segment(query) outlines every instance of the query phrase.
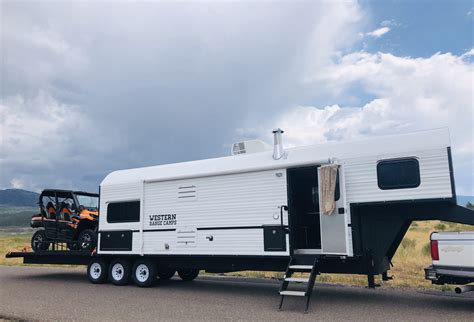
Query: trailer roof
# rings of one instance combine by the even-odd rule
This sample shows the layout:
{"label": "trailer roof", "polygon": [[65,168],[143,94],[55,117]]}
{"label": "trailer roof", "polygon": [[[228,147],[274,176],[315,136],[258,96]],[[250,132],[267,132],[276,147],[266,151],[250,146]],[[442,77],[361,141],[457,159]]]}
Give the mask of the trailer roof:
{"label": "trailer roof", "polygon": [[106,176],[100,186],[130,183],[174,180],[190,178],[220,175],[243,172],[259,171],[308,165],[328,162],[329,159],[350,158],[401,152],[414,153],[418,151],[450,146],[449,132],[447,128],[443,128],[412,133],[373,137],[367,139],[342,142],[333,142],[293,148],[285,148],[286,156],[277,161],[273,159],[273,151],[266,151],[258,153],[246,154],[186,162],[139,168],[115,171]]}

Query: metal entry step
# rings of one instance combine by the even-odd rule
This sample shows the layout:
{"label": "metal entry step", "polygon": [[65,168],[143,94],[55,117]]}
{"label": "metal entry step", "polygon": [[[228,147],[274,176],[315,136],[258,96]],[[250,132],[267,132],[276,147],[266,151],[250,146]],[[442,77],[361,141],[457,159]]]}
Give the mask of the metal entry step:
{"label": "metal entry step", "polygon": [[306,294],[306,292],[302,291],[282,291],[281,290],[280,295],[287,296],[305,296]]}
{"label": "metal entry step", "polygon": [[295,270],[312,270],[313,266],[311,265],[292,265],[288,268]]}
{"label": "metal entry step", "polygon": [[[295,257],[291,256],[282,284],[280,288],[279,293],[281,295],[281,299],[279,307],[279,310],[281,310],[285,295],[286,296],[294,296],[305,297],[307,298],[306,302],[305,313],[307,313],[309,305],[310,299],[316,278],[319,273],[319,261],[317,256],[314,260],[313,265],[304,265],[307,261],[300,258]],[[306,291],[287,290],[290,283],[307,283]],[[292,274],[299,272],[302,274],[310,274],[306,277],[292,277]]]}
{"label": "metal entry step", "polygon": [[290,282],[301,283],[305,283],[309,282],[310,279],[308,278],[299,278],[287,277],[289,278],[285,278],[284,280]]}

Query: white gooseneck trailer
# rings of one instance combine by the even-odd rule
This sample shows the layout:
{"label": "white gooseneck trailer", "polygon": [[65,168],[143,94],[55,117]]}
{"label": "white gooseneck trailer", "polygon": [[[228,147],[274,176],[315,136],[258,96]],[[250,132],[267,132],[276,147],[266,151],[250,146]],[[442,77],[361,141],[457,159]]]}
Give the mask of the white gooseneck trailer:
{"label": "white gooseneck trailer", "polygon": [[[262,270],[286,270],[297,261],[312,265],[317,261],[316,273],[331,272],[365,274],[369,275],[369,285],[373,287],[373,275],[382,274],[386,279],[391,259],[410,224],[413,220],[440,219],[466,223],[474,223],[473,215],[456,206],[449,136],[447,128],[409,134],[380,137],[351,142],[324,144],[284,149],[281,142],[281,130],[274,131],[274,147],[253,141],[239,143],[233,146],[234,155],[228,157],[117,171],[108,175],[101,183],[99,254],[113,257],[132,256],[153,258],[161,268],[174,269],[178,268],[205,269],[209,271]],[[321,214],[323,184],[320,179],[320,169],[327,164],[338,168],[334,211],[329,214]]]}
{"label": "white gooseneck trailer", "polygon": [[[286,271],[280,294],[282,301],[285,295],[307,296],[307,306],[315,278],[321,273],[367,274],[370,287],[374,287],[374,275],[380,274],[387,280],[391,260],[412,221],[437,219],[474,225],[474,213],[456,205],[456,199],[448,129],[440,129],[408,134],[379,137],[351,142],[331,143],[284,149],[281,138],[282,130],[274,130],[274,147],[258,141],[241,142],[233,145],[233,156],[204,160],[117,171],[108,175],[100,185],[99,235],[97,253],[88,264],[89,279],[95,283],[104,282],[108,274],[114,284],[125,284],[131,276],[139,286],[151,285],[157,276],[168,279],[177,270],[183,279],[193,279],[199,271],[224,272],[243,270]],[[290,291],[286,288],[294,282],[307,282],[307,288],[305,292]],[[297,271],[311,272],[306,279],[291,277]],[[32,256],[24,262],[40,262],[42,258]]]}
{"label": "white gooseneck trailer", "polygon": [[[436,130],[412,134],[382,137],[354,142],[317,145],[282,150],[279,132],[275,133],[275,149],[247,154],[243,153],[227,157],[143,168],[117,171],[108,175],[101,183],[99,254],[127,255],[246,256],[288,257],[291,253],[333,256],[340,258],[354,257],[353,229],[352,225],[351,206],[371,203],[393,204],[451,200],[455,199],[450,159],[448,130]],[[320,215],[320,187],[318,183],[318,168],[328,164],[338,165],[338,180],[335,193],[336,209],[331,215]],[[378,219],[384,221],[385,214],[381,213]],[[128,238],[121,238],[125,232]]]}

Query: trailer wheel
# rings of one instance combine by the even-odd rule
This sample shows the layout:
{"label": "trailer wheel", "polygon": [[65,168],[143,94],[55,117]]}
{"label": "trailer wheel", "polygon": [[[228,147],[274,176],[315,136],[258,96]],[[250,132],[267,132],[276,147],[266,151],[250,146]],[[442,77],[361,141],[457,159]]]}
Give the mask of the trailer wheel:
{"label": "trailer wheel", "polygon": [[158,277],[162,280],[168,280],[172,278],[175,275],[176,271],[177,270],[170,269],[168,270],[164,270],[158,271]]}
{"label": "trailer wheel", "polygon": [[109,268],[109,279],[113,285],[125,285],[129,283],[131,272],[131,266],[129,262],[123,259],[115,259],[110,263]]}
{"label": "trailer wheel", "polygon": [[189,269],[187,270],[178,270],[178,274],[181,279],[185,281],[191,281],[195,279],[198,275],[199,274],[199,270],[195,269]]}
{"label": "trailer wheel", "polygon": [[93,230],[89,229],[84,229],[79,235],[77,239],[77,243],[80,250],[92,250],[95,246],[96,248],[97,240],[97,235]]}
{"label": "trailer wheel", "polygon": [[106,282],[107,278],[107,271],[108,269],[107,264],[103,259],[97,258],[96,259],[92,259],[89,263],[87,270],[87,273],[89,281],[95,284],[101,284]]}
{"label": "trailer wheel", "polygon": [[135,261],[132,271],[132,278],[135,284],[140,287],[148,287],[152,286],[156,283],[157,279],[157,268],[156,264],[152,261],[147,259],[139,259]]}
{"label": "trailer wheel", "polygon": [[43,250],[47,250],[49,248],[50,244],[47,240],[46,233],[44,230],[37,230],[33,235],[31,241],[31,247],[34,252]]}

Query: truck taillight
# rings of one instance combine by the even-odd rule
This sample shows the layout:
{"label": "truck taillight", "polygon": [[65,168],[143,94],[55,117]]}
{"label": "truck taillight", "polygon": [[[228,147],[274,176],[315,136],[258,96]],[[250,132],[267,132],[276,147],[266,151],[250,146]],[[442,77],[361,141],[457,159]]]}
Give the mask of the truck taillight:
{"label": "truck taillight", "polygon": [[432,260],[438,261],[439,260],[439,256],[438,241],[436,240],[432,240],[431,243],[431,254]]}

